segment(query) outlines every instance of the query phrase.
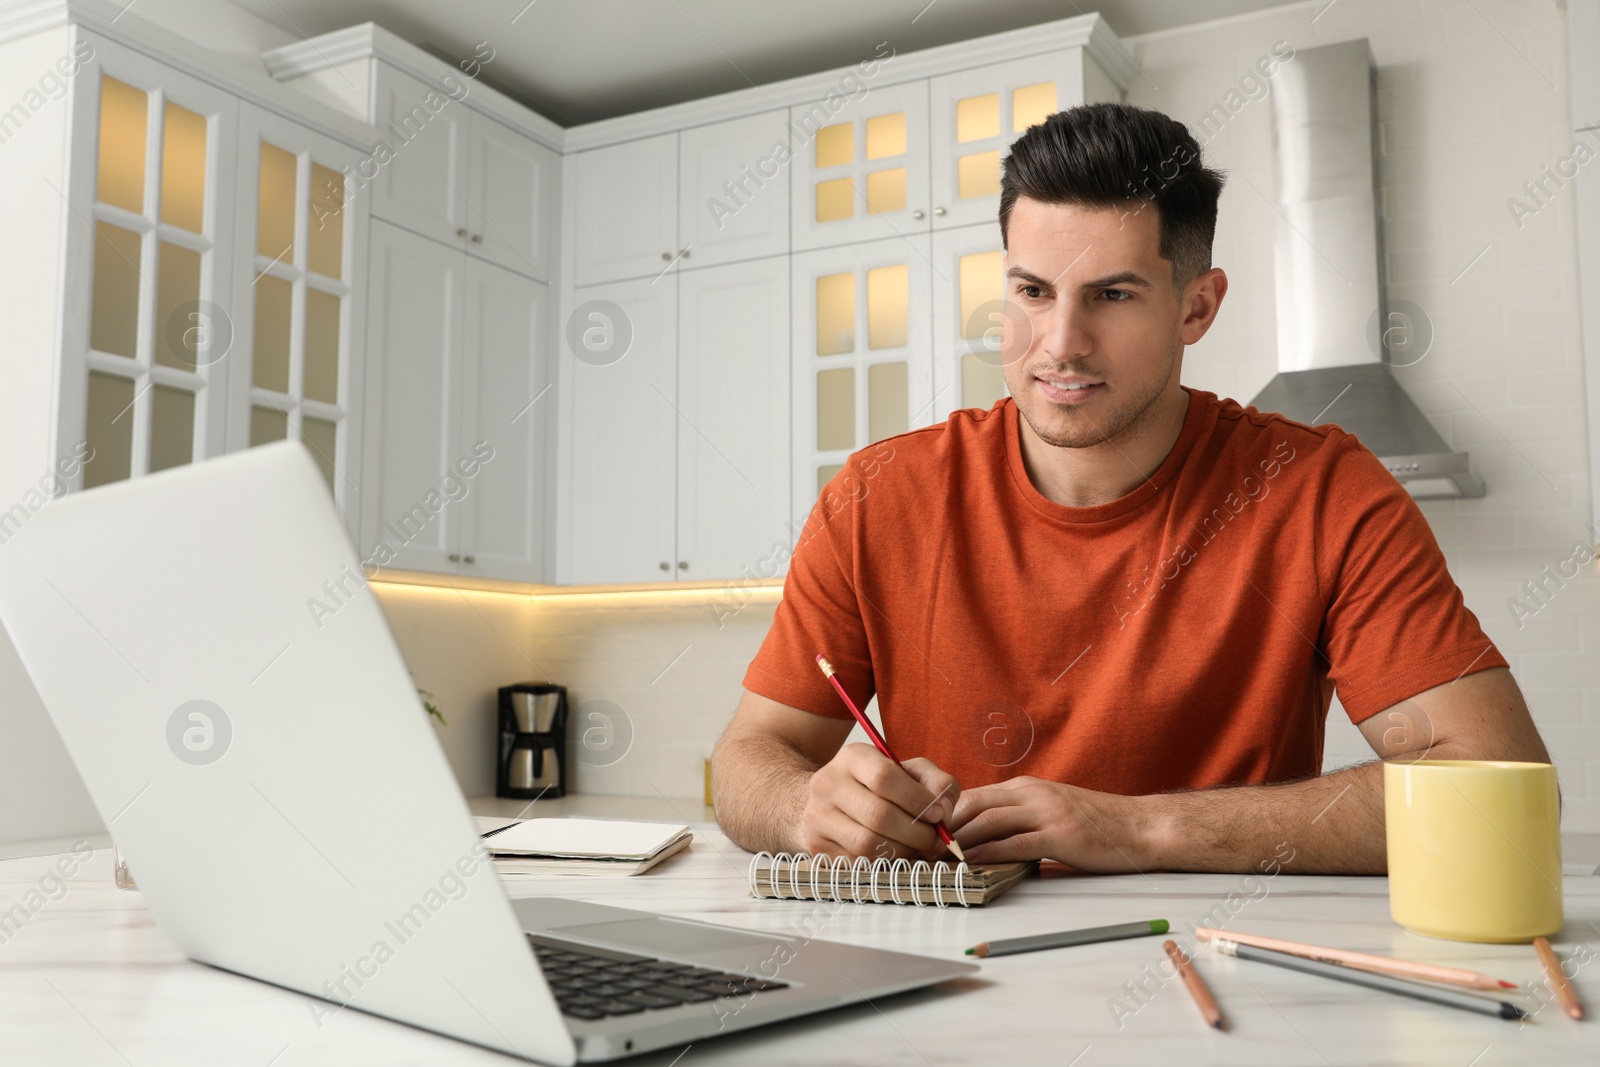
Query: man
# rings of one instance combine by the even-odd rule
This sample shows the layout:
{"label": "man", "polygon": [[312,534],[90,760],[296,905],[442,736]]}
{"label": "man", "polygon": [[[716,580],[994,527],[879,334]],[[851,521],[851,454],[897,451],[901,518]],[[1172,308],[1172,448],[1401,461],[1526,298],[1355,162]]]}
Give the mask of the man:
{"label": "man", "polygon": [[[744,848],[933,858],[943,853],[932,824],[943,819],[973,863],[1049,858],[1092,872],[1251,870],[1287,841],[1299,872],[1380,873],[1386,870],[1381,763],[1320,774],[1325,720],[1333,691],[1380,758],[1549,760],[1506,663],[1466,608],[1419,508],[1369,451],[1335,425],[1309,427],[1180,386],[1182,355],[1213,323],[1229,282],[1209,260],[1222,181],[1180,122],[1126,105],[1098,104],[1057,113],[1019,138],[1005,164],[1000,205],[1007,306],[1004,372],[1010,396],[988,411],[971,410],[856,453],[814,510],[795,551],[775,622],[745,678],[746,692],[714,757],[716,809],[724,830]],[[877,694],[884,731],[906,772],[865,744],[843,745],[852,721],[813,662],[825,652],[858,704]]]}

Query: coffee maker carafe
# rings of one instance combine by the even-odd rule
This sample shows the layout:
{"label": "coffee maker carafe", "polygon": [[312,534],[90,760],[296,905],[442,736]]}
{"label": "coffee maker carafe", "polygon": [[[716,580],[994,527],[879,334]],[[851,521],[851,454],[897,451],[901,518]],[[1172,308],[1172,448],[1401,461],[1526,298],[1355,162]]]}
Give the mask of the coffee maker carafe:
{"label": "coffee maker carafe", "polygon": [[520,799],[563,797],[565,788],[565,753],[567,698],[565,687],[551,684],[523,683],[499,688],[499,718],[496,796]]}

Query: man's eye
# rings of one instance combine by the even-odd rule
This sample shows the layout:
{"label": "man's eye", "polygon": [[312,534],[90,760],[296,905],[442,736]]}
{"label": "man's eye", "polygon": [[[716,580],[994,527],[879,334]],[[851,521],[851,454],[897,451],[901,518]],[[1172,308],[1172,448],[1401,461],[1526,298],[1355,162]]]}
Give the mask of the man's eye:
{"label": "man's eye", "polygon": [[1018,288],[1020,294],[1029,299],[1039,299],[1042,295],[1042,288],[1032,285],[1025,285]]}
{"label": "man's eye", "polygon": [[1121,302],[1132,297],[1132,293],[1125,290],[1110,289],[1102,291],[1102,295],[1107,298],[1110,302]]}

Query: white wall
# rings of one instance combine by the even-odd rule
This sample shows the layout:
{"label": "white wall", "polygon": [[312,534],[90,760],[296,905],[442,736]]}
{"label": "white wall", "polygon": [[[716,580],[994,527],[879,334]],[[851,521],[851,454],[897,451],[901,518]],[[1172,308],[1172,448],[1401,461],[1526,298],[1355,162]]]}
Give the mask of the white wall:
{"label": "white wall", "polygon": [[[1423,504],[1468,603],[1512,665],[1560,771],[1568,831],[1600,831],[1600,566],[1552,590],[1535,616],[1519,625],[1507,602],[1571,552],[1574,542],[1600,540],[1586,525],[1590,501],[1573,196],[1570,182],[1519,227],[1506,201],[1526,197],[1522,185],[1572,151],[1565,11],[1556,0],[1314,0],[1255,15],[1125,41],[1141,71],[1129,89],[1128,102],[1165,111],[1196,129],[1200,120],[1278,40],[1299,48],[1367,36],[1378,64],[1381,205],[1389,297],[1407,299],[1424,308],[1435,329],[1434,347],[1419,364],[1397,372],[1403,384],[1454,447],[1467,450],[1489,486],[1484,499]],[[1185,356],[1186,383],[1247,401],[1275,374],[1271,102],[1248,102],[1204,148],[1210,162],[1228,171],[1213,260],[1230,275],[1232,286],[1212,333]],[[1329,766],[1371,756],[1361,737],[1335,708],[1327,737]]]}

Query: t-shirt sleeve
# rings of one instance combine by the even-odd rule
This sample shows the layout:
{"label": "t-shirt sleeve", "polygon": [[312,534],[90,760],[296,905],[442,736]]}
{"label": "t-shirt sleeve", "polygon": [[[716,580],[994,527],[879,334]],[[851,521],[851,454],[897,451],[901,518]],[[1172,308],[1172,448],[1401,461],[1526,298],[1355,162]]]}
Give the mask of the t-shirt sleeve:
{"label": "t-shirt sleeve", "polygon": [[1509,665],[1481,628],[1447,569],[1446,561],[1420,508],[1373,454],[1349,435],[1334,435],[1328,445],[1339,450],[1331,465],[1320,507],[1325,534],[1318,547],[1318,571],[1329,599],[1318,647],[1326,655],[1339,698],[1352,722],[1358,723],[1421,692],[1473,672]]}
{"label": "t-shirt sleeve", "polygon": [[863,483],[852,461],[835,477],[820,495],[795,546],[774,621],[744,678],[744,687],[751,692],[806,711],[835,718],[852,718],[815,662],[819,652],[827,657],[858,706],[864,707],[875,691],[869,646],[856,592],[855,551],[865,495],[856,491]]}

